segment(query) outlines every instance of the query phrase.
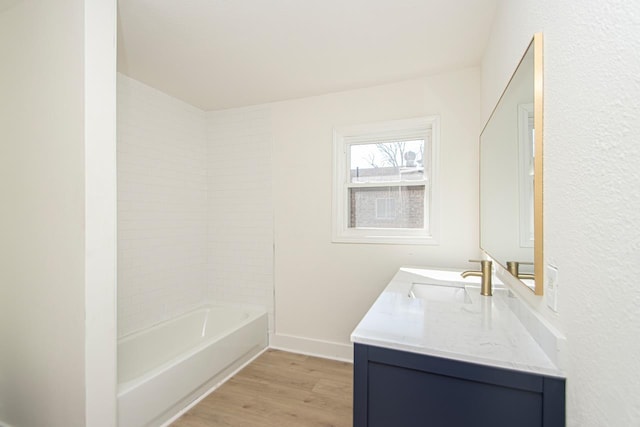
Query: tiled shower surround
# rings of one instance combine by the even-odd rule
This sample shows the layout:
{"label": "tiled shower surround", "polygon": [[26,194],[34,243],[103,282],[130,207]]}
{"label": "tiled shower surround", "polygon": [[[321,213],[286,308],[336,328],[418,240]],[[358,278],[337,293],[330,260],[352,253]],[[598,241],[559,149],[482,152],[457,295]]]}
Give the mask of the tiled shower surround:
{"label": "tiled shower surround", "polygon": [[207,301],[266,305],[273,319],[273,225],[271,201],[269,118],[260,110],[248,109],[207,113],[119,73],[117,106],[118,204],[118,336],[147,327],[182,313]]}
{"label": "tiled shower surround", "polygon": [[208,159],[209,232],[208,243],[208,296],[214,301],[220,301],[266,305],[269,311],[270,325],[273,325],[273,215],[271,181],[271,135],[269,110],[261,107],[208,113],[207,119]]}

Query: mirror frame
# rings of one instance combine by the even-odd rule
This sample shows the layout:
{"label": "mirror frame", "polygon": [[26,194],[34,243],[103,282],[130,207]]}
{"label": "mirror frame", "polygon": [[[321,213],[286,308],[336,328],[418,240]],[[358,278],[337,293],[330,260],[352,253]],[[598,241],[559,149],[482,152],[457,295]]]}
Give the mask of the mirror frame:
{"label": "mirror frame", "polygon": [[[521,280],[514,276],[524,287],[533,291],[535,295],[543,295],[544,285],[544,254],[543,249],[544,245],[543,220],[543,141],[544,127],[543,106],[544,102],[543,91],[543,33],[535,33],[526,49],[487,121],[480,135],[480,139],[499,106],[520,66],[530,49],[533,49],[533,56],[534,100],[533,104],[534,116],[534,143],[535,147],[534,154],[534,246],[534,285],[533,289]],[[509,272],[503,264],[504,260],[495,260],[508,274]],[[480,239],[480,248],[493,259],[492,255],[482,247],[482,239]],[[479,231],[482,233],[482,226]]]}
{"label": "mirror frame", "polygon": [[536,129],[534,138],[535,148],[534,175],[534,268],[535,284],[534,293],[537,295],[543,295],[544,287],[544,256],[543,249],[544,243],[543,222],[543,145],[544,123],[544,110],[543,75],[544,71],[543,64],[543,37],[542,33],[535,33],[532,42],[534,50],[534,129]]}

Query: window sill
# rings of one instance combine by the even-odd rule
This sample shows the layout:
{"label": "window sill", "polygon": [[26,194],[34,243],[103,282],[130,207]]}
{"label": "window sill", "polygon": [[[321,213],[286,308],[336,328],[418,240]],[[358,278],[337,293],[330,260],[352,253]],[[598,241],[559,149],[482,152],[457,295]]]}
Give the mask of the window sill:
{"label": "window sill", "polygon": [[439,241],[432,236],[415,236],[371,235],[360,235],[346,236],[333,236],[332,243],[368,244],[383,244],[406,245],[430,245],[432,246],[439,245]]}

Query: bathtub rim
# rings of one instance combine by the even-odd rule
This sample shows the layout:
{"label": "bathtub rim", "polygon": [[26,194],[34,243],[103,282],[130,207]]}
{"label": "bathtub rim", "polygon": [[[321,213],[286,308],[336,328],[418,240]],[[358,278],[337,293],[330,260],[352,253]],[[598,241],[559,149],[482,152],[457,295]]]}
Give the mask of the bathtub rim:
{"label": "bathtub rim", "polygon": [[[192,347],[187,351],[155,367],[149,371],[133,379],[123,382],[117,382],[117,389],[116,398],[123,396],[141,384],[158,375],[175,365],[183,362],[212,344],[228,336],[239,329],[256,320],[263,316],[269,315],[265,307],[257,305],[226,303],[213,303],[209,302],[194,307],[188,311],[174,317],[167,319],[148,327],[139,329],[126,334],[117,339],[117,346],[123,341],[130,340],[146,332],[159,329],[167,324],[191,315],[196,312],[210,309],[218,307],[227,308],[233,308],[241,310],[248,315],[246,318],[234,325],[234,328],[227,329]],[[119,365],[120,361],[118,358],[117,362]]]}

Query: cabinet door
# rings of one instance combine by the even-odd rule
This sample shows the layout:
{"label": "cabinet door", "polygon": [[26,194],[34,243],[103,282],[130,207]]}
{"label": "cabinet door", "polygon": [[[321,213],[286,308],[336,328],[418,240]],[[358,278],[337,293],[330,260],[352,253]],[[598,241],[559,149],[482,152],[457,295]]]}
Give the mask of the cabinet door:
{"label": "cabinet door", "polygon": [[369,362],[367,391],[368,397],[367,413],[368,427],[451,427],[455,426],[528,427],[542,427],[542,396],[538,393],[422,371],[381,363]]}

